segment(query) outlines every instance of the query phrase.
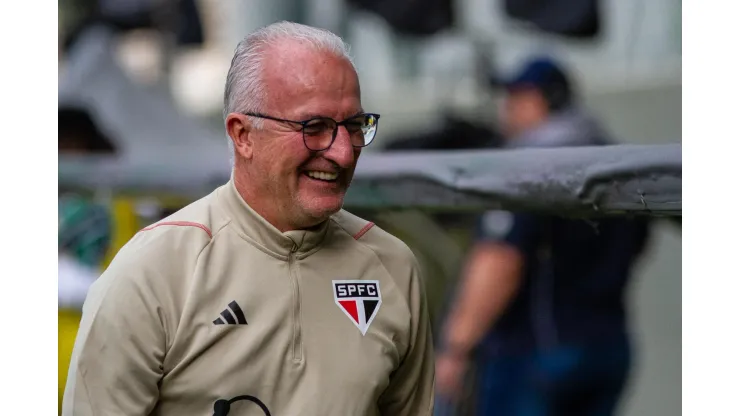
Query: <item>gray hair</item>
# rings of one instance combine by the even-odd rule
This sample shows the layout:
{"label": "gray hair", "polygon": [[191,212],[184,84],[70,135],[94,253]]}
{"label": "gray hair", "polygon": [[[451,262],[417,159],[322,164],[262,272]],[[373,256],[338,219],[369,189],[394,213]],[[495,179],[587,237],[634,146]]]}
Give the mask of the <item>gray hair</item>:
{"label": "gray hair", "polygon": [[[355,67],[354,63],[350,55],[350,47],[338,36],[330,31],[287,21],[283,21],[268,25],[249,34],[237,45],[227,76],[224,95],[223,117],[225,121],[228,114],[234,112],[260,112],[266,100],[266,89],[261,76],[265,49],[281,40],[294,40],[305,44],[318,50],[333,53],[349,62]],[[230,137],[228,141],[232,159],[234,154],[233,143]],[[261,128],[261,119],[255,119],[254,124],[256,128]]]}

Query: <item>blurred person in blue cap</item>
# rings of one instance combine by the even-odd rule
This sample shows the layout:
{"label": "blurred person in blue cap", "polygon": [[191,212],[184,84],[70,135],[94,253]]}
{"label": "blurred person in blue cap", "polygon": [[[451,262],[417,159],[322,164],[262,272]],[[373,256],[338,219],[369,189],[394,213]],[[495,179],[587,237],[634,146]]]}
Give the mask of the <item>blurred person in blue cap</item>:
{"label": "blurred person in blue cap", "polygon": [[493,75],[489,81],[494,88],[502,88],[506,94],[500,117],[501,126],[507,139],[507,146],[511,148],[598,145],[607,144],[609,139],[605,131],[599,124],[578,102],[576,89],[564,67],[549,57],[539,57],[529,61],[510,79],[501,79]]}
{"label": "blurred person in blue cap", "polygon": [[[477,415],[516,416],[572,415],[597,416],[613,414],[627,380],[631,359],[625,304],[625,289],[636,262],[645,248],[649,233],[646,221],[641,219],[609,218],[589,222],[550,215],[489,211],[482,215],[476,230],[474,244],[462,273],[460,284],[442,330],[436,368],[438,393],[445,403],[460,397],[463,379],[468,369],[474,368],[476,388],[474,398]],[[550,58],[536,58],[527,63],[514,77],[503,81],[494,79],[494,84],[505,89],[505,100],[500,114],[508,148],[603,145],[611,142],[604,129],[579,106],[574,87],[565,70]]]}

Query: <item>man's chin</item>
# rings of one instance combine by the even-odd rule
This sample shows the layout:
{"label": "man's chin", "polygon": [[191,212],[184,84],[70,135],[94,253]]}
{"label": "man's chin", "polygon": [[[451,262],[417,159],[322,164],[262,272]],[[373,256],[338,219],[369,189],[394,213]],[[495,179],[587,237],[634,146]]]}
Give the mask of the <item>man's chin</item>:
{"label": "man's chin", "polygon": [[326,196],[313,198],[313,199],[305,204],[302,204],[304,213],[319,222],[325,220],[342,209],[344,196],[333,195],[335,196]]}

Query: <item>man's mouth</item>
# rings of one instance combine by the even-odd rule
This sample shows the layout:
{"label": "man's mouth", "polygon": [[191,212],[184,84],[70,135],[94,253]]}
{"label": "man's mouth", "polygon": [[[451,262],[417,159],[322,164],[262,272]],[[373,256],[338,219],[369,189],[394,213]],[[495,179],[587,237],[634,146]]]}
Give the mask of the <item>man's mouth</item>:
{"label": "man's mouth", "polygon": [[338,177],[338,173],[334,172],[314,171],[304,171],[303,173],[307,176],[313,179],[328,182],[332,182],[336,181]]}

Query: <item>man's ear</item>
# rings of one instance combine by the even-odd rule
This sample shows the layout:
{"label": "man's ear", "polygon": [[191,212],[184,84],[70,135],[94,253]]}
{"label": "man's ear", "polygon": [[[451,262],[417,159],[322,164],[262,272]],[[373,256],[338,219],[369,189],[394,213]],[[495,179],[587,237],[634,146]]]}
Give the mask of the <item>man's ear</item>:
{"label": "man's ear", "polygon": [[251,159],[254,152],[254,131],[250,122],[246,116],[240,114],[232,113],[227,116],[225,123],[227,133],[233,142],[235,151],[238,155],[246,159]]}

